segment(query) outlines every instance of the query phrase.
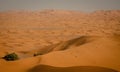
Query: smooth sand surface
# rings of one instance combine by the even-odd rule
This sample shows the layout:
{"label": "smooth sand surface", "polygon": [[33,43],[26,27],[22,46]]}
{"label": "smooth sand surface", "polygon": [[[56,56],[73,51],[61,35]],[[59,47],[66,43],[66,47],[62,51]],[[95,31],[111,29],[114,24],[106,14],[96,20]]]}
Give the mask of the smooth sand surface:
{"label": "smooth sand surface", "polygon": [[74,42],[69,45],[69,42],[73,40],[70,40],[70,41],[57,46],[57,47],[54,48],[56,49],[60,49],[60,48],[62,49],[68,47],[67,50],[61,51],[52,52],[48,54],[42,56],[41,63],[43,64],[61,67],[72,66],[98,66],[112,68],[119,70],[120,70],[120,66],[119,68],[120,62],[120,56],[119,58],[120,52],[119,53],[120,49],[120,40],[115,40],[120,38],[119,36],[117,39],[116,35],[115,37],[85,37],[86,41],[85,43],[83,40],[84,44],[80,45],[82,44],[78,41],[81,41],[81,38],[80,38],[75,41],[74,40],[76,39],[73,39]]}
{"label": "smooth sand surface", "polygon": [[[0,63],[0,72],[30,72],[28,71],[37,72],[83,72],[115,72],[120,71],[120,12],[119,10],[101,11],[97,11],[90,13],[85,13],[73,11],[57,10],[45,10],[43,11],[16,11],[0,12],[0,58],[1,56]],[[15,61],[6,61],[2,59],[2,57],[9,53],[13,53],[14,52],[18,55],[20,59]]]}

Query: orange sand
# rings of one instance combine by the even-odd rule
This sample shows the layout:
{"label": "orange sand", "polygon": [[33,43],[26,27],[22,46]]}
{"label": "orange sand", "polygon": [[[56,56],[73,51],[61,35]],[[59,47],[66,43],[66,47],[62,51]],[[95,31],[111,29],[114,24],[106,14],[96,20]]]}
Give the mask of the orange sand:
{"label": "orange sand", "polygon": [[[74,71],[78,72],[82,70],[83,69],[83,72],[94,72],[93,69],[94,70],[100,70],[97,72],[115,72],[120,71],[120,12],[119,10],[103,11],[98,11],[90,13],[84,13],[75,11],[55,10],[46,10],[42,11],[16,11],[0,12],[0,57],[2,57],[7,54],[5,53],[10,53],[14,52],[18,54],[20,58],[20,60],[14,61],[6,61],[2,59],[0,59],[0,72],[26,72],[30,70],[33,72],[36,70],[39,72],[61,72],[67,71],[69,72],[73,70]],[[40,54],[37,56],[32,56],[35,54]],[[118,70],[116,71],[112,71],[111,69]],[[92,68],[93,70],[89,70],[89,68]],[[43,70],[40,70],[42,66]],[[82,66],[85,67],[85,68],[82,68]],[[107,68],[104,70],[102,69]]]}

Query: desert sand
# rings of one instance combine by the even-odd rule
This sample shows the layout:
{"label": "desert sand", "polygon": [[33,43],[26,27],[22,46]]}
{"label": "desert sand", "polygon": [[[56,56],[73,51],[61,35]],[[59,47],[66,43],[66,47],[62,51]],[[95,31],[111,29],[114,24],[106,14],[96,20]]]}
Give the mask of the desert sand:
{"label": "desert sand", "polygon": [[[120,70],[120,10],[97,11],[89,13],[81,12],[77,11],[57,10],[44,10],[42,11],[10,11],[0,12],[0,58],[1,56],[0,63],[0,72],[119,72]],[[7,61],[1,58],[4,56],[9,53],[13,53],[14,52],[18,55],[20,59],[15,61]],[[38,56],[33,56],[36,54]]]}

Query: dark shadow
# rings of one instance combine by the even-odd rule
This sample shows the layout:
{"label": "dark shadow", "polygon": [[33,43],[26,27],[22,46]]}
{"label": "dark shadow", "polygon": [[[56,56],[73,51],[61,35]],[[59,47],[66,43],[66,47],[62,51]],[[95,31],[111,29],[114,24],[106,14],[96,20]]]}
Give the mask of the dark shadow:
{"label": "dark shadow", "polygon": [[55,67],[44,65],[39,65],[37,66],[36,66],[28,71],[29,72],[118,72],[118,71],[108,68],[101,67],[95,66],[81,66],[67,67]]}
{"label": "dark shadow", "polygon": [[79,37],[66,41],[55,44],[47,46],[40,48],[34,49],[35,53],[33,53],[33,50],[29,51],[20,51],[18,52],[25,55],[26,53],[26,55],[30,53],[33,55],[31,56],[35,56],[44,55],[54,51],[63,51],[71,48],[71,46],[77,46],[75,47],[83,45],[92,41],[94,41],[94,38],[93,40],[91,36],[82,36],[80,37]]}
{"label": "dark shadow", "polygon": [[90,42],[93,41],[88,39],[91,37],[85,36],[81,36],[81,37],[69,40],[61,44],[61,49],[59,50],[64,50],[69,49],[70,46],[79,46]]}
{"label": "dark shadow", "polygon": [[[75,38],[64,42],[60,42],[61,43],[53,44],[53,45],[47,46],[39,49],[39,48],[35,50],[37,52],[33,54],[33,56],[39,56],[39,55],[43,55],[52,52],[52,51],[63,51],[69,49],[71,46],[80,46],[90,42],[94,40],[93,39],[92,40],[90,36],[81,36],[81,37]],[[27,54],[30,53],[31,51],[28,52],[28,51],[22,51],[20,53],[22,53],[22,54]],[[33,51],[33,50],[32,50]]]}

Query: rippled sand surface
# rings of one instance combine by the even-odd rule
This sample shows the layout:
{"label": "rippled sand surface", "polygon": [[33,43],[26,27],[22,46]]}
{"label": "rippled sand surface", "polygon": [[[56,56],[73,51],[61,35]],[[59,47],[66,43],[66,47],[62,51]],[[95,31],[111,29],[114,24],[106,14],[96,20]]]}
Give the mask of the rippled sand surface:
{"label": "rippled sand surface", "polygon": [[[115,72],[120,71],[120,10],[98,11],[97,11],[90,13],[86,13],[74,11],[60,10],[45,10],[41,11],[16,11],[0,12],[0,58],[1,56],[0,63],[0,72],[26,72],[30,71],[35,72],[80,72],[78,71],[85,72]],[[13,53],[14,52],[19,55],[20,60],[14,61],[6,61],[2,59],[3,56],[9,53]]]}

